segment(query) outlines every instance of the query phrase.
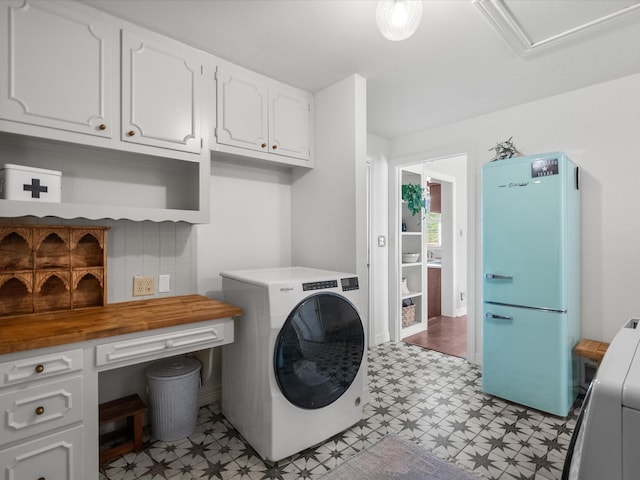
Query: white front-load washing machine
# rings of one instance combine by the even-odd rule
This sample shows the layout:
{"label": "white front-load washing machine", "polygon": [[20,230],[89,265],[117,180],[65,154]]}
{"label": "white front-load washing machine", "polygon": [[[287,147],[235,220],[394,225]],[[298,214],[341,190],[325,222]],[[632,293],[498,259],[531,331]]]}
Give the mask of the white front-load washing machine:
{"label": "white front-load washing machine", "polygon": [[262,458],[277,461],[321,442],[353,425],[361,419],[366,363],[364,330],[362,321],[355,305],[359,287],[358,277],[350,274],[298,267],[221,272],[225,301],[240,307],[244,313],[235,321],[234,342],[222,348],[222,412]]}

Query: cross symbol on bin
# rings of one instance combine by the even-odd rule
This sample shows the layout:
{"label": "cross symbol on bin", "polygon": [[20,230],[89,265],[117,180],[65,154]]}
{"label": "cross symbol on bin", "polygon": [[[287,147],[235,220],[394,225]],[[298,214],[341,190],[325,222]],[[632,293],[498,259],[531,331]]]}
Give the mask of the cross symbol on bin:
{"label": "cross symbol on bin", "polygon": [[48,192],[48,186],[40,186],[40,179],[31,178],[31,184],[23,184],[23,191],[31,191],[31,198],[40,198],[40,193],[44,193]]}

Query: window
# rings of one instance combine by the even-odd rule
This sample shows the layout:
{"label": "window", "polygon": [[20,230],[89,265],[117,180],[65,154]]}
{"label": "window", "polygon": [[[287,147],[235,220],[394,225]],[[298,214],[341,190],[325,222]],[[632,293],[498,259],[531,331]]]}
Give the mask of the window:
{"label": "window", "polygon": [[427,222],[427,244],[430,246],[441,246],[441,213],[428,212],[426,220]]}

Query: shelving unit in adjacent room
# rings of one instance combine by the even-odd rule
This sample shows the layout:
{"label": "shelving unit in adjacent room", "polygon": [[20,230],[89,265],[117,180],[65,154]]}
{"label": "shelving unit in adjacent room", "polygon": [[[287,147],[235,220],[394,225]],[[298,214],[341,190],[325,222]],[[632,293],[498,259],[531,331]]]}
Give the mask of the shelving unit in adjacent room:
{"label": "shelving unit in adjacent room", "polygon": [[[401,201],[401,214],[402,224],[398,226],[401,230],[400,235],[400,276],[398,280],[400,284],[400,303],[402,322],[401,338],[426,330],[427,326],[426,320],[427,300],[425,293],[426,283],[424,256],[424,222],[421,215],[412,215],[407,206],[407,202]],[[417,183],[423,185],[422,165],[414,167],[406,167],[402,169],[401,184]],[[417,254],[417,259],[413,261],[405,256],[407,254]]]}

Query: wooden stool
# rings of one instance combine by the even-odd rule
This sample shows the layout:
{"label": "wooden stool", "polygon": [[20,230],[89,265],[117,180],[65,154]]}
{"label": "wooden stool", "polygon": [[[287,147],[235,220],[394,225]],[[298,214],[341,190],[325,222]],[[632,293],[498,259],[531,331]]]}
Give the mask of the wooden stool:
{"label": "wooden stool", "polygon": [[99,425],[127,418],[127,425],[126,429],[106,433],[100,436],[100,445],[113,440],[122,436],[128,438],[125,442],[100,451],[99,458],[99,463],[102,464],[127,453],[142,451],[143,447],[142,427],[143,415],[147,410],[147,406],[136,393],[135,394],[105,403],[99,405]]}
{"label": "wooden stool", "polygon": [[587,339],[582,339],[574,349],[574,353],[578,356],[586,358],[596,362],[596,365],[599,367],[609,345],[609,343],[601,342],[593,340]]}

